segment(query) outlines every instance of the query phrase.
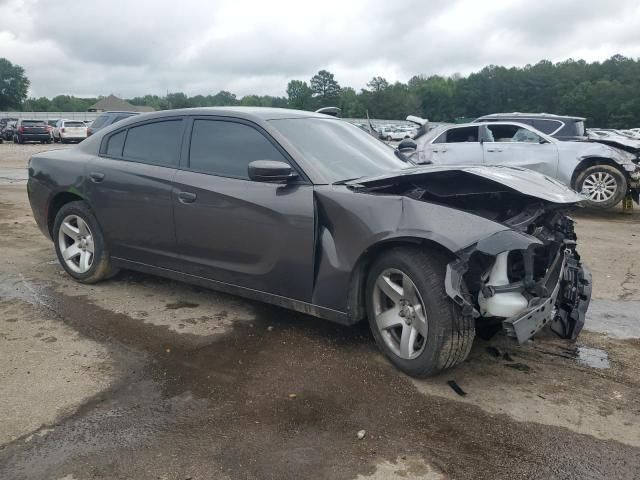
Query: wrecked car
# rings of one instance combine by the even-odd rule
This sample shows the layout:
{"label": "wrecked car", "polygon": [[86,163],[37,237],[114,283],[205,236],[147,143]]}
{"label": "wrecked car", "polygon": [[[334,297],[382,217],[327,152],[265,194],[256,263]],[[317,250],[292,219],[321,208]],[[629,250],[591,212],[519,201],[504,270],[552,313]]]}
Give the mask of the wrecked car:
{"label": "wrecked car", "polygon": [[424,378],[457,364],[467,357],[478,326],[496,325],[522,344],[547,325],[562,338],[575,339],[581,330],[590,298],[590,277],[577,252],[573,221],[566,215],[583,197],[552,179],[520,168],[480,166],[419,166],[355,126],[323,114],[282,109],[229,107],[175,110],[139,115],[105,128],[74,148],[35,154],[29,161],[28,193],[35,220],[44,234],[52,239],[58,259],[67,273],[79,282],[92,283],[112,277],[120,269],[129,269],[163,276],[266,302],[350,326],[367,318],[377,345],[396,367],[410,375]]}
{"label": "wrecked car", "polygon": [[416,140],[416,150],[410,155],[417,163],[502,165],[517,166],[537,171],[558,180],[585,195],[589,207],[606,210],[616,205],[630,192],[637,201],[640,190],[640,167],[636,155],[595,142],[580,142],[560,141],[543,133],[528,125],[516,122],[493,121],[454,125],[444,125],[430,130]]}

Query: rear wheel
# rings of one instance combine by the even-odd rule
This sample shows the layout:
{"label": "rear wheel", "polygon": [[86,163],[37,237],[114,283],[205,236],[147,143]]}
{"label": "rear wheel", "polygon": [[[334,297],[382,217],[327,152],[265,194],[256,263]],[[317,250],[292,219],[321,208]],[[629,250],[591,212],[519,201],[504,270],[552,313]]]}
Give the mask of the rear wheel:
{"label": "rear wheel", "polygon": [[464,360],[469,353],[475,334],[473,317],[463,315],[461,309],[445,294],[444,280],[448,258],[440,252],[428,252],[416,247],[403,247],[390,250],[377,259],[371,267],[366,286],[367,311],[371,330],[379,347],[396,367],[413,377],[427,377],[451,367]]}
{"label": "rear wheel", "polygon": [[114,275],[117,271],[111,264],[109,252],[99,225],[95,217],[85,202],[81,201],[75,201],[66,204],[59,210],[56,216],[53,231],[53,237],[56,253],[61,264],[67,273],[76,280],[83,283],[95,283]]}
{"label": "rear wheel", "polygon": [[613,207],[623,200],[628,188],[627,180],[623,173],[615,167],[608,165],[595,165],[587,168],[579,174],[576,180],[576,190],[584,194],[588,197],[587,203],[589,207],[600,209],[608,209]]}

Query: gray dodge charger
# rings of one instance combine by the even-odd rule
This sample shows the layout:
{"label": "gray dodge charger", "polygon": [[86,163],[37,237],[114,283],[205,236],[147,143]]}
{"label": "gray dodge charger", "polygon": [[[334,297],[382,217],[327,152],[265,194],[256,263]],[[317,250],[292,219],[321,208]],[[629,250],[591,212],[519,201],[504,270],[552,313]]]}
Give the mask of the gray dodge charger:
{"label": "gray dodge charger", "polygon": [[522,344],[546,326],[563,338],[575,339],[583,326],[591,291],[591,279],[577,252],[573,221],[566,214],[585,198],[552,179],[524,169],[502,167],[413,165],[401,154],[346,121],[320,114],[284,109],[250,108],[204,108],[166,111],[132,117],[105,128],[74,148],[36,154],[30,159],[28,189],[33,214],[42,232],[53,241],[61,265],[76,281],[91,283],[112,277],[121,268],[155,274],[270,303],[348,325],[367,319],[377,344],[394,365],[411,376],[430,376],[466,359],[477,329],[502,330]]}

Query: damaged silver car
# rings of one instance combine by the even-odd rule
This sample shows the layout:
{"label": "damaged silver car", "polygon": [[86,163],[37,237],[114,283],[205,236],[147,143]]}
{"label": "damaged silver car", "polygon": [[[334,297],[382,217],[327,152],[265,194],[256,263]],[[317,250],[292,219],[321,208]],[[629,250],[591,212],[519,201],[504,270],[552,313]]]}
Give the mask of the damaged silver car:
{"label": "damaged silver car", "polygon": [[72,149],[39,153],[30,158],[28,192],[35,219],[44,234],[52,239],[61,265],[76,281],[91,283],[113,277],[119,269],[131,269],[193,283],[349,325],[367,319],[377,344],[394,365],[411,376],[431,376],[464,360],[470,351],[477,328],[495,326],[522,343],[547,326],[563,338],[575,339],[583,326],[591,289],[590,275],[577,254],[574,224],[567,214],[583,197],[549,177],[519,168],[479,166],[418,166],[356,126],[326,115],[292,110],[238,107],[173,110],[131,117],[100,131]]}
{"label": "damaged silver car", "polygon": [[470,124],[441,126],[432,129],[416,140],[416,150],[412,157],[417,163],[498,165],[515,166],[534,170],[560,181],[586,196],[588,206],[599,209],[607,209],[616,205],[630,192],[637,200],[640,189],[640,167],[637,155],[597,142],[561,141],[523,123],[503,121],[476,122]]}

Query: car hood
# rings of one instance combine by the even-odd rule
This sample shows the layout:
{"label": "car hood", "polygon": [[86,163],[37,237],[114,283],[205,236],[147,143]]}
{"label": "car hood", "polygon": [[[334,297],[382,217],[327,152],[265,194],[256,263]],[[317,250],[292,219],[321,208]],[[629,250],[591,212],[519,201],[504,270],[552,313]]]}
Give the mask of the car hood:
{"label": "car hood", "polygon": [[370,188],[389,185],[395,183],[402,183],[420,179],[442,172],[462,172],[487,179],[519,192],[525,195],[560,204],[572,204],[584,201],[585,197],[555,180],[539,173],[517,167],[495,166],[463,166],[441,165],[429,165],[425,166],[416,166],[395,172],[377,176],[359,178],[346,184],[353,189],[364,188]]}

